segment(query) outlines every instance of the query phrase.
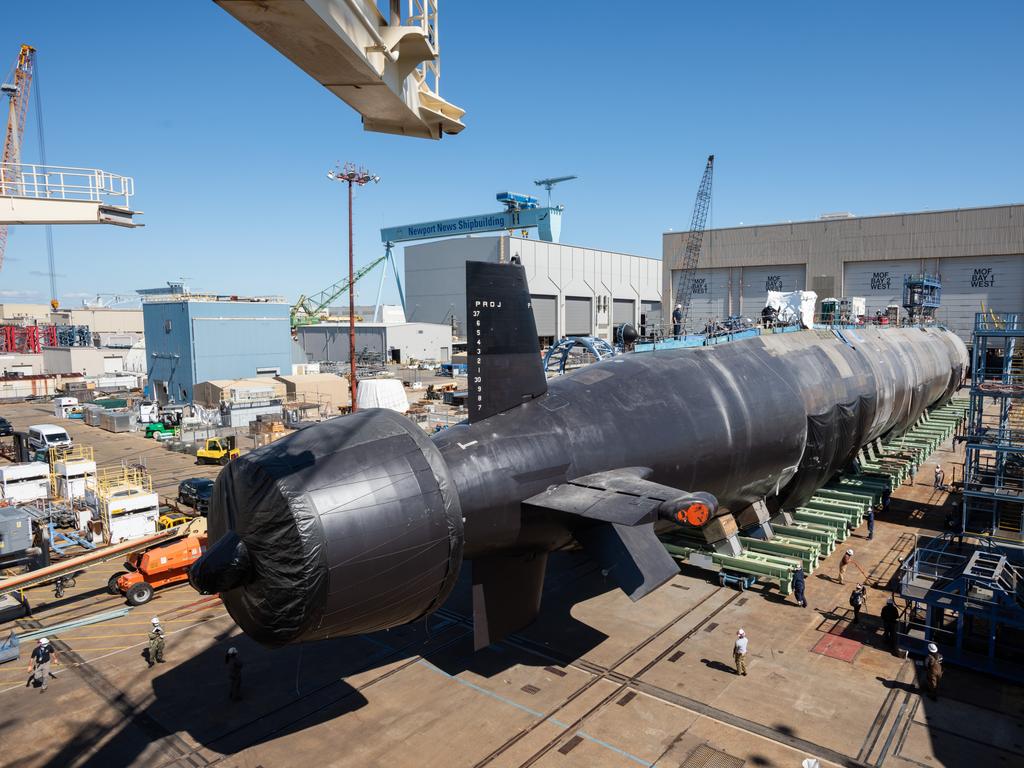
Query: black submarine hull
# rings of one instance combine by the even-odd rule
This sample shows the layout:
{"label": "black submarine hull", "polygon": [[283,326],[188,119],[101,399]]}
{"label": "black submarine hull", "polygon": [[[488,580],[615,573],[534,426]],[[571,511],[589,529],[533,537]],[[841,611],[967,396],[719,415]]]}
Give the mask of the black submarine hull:
{"label": "black submarine hull", "polygon": [[480,648],[527,624],[538,612],[547,553],[578,541],[633,599],[641,597],[678,572],[654,534],[668,525],[722,532],[729,513],[763,500],[771,509],[798,506],[874,439],[907,430],[928,407],[946,401],[963,381],[968,355],[959,337],[941,328],[868,328],[771,334],[710,347],[621,354],[548,382],[542,370],[525,274],[518,264],[466,264],[470,329],[470,420],[428,438],[412,421],[391,411],[370,410],[314,425],[233,461],[219,476],[209,512],[210,549],[189,573],[193,586],[205,593],[220,592],[234,621],[256,639],[271,646],[369,632],[409,622],[435,611],[447,598],[465,561],[472,561],[475,643]]}

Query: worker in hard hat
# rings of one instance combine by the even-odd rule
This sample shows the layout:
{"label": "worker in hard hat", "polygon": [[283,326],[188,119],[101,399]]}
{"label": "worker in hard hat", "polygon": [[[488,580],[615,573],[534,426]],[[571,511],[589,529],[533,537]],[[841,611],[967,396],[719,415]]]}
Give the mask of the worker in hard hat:
{"label": "worker in hard hat", "polygon": [[892,651],[897,650],[897,635],[899,616],[899,611],[895,604],[894,599],[890,597],[881,610],[881,619],[883,624],[884,634],[884,640]]}
{"label": "worker in hard hat", "polygon": [[849,603],[853,609],[854,615],[852,625],[859,624],[861,610],[867,607],[867,596],[866,587],[862,584],[858,584],[852,592],[849,598]]}
{"label": "worker in hard hat", "polygon": [[874,535],[875,523],[875,517],[877,513],[881,513],[884,506],[880,503],[873,506],[869,507],[867,515],[867,539],[872,540]]}
{"label": "worker in hard hat", "polygon": [[851,548],[847,549],[840,561],[838,578],[840,584],[845,584],[845,577],[848,567],[851,563],[859,570],[866,580],[867,575],[854,559],[854,550]]}
{"label": "worker in hard hat", "polygon": [[737,632],[733,654],[737,675],[747,676],[746,663],[746,657],[748,649],[748,641],[744,629],[740,628]]}
{"label": "worker in hard hat", "polygon": [[150,668],[156,663],[164,663],[165,634],[158,617],[151,618],[151,629],[148,636],[149,643],[148,648],[148,664]]}
{"label": "worker in hard hat", "polygon": [[792,588],[796,602],[802,607],[807,607],[807,602],[805,598],[805,572],[804,574],[802,563],[798,561],[792,576]]}
{"label": "worker in hard hat", "polygon": [[48,678],[55,677],[50,671],[50,665],[57,662],[57,652],[46,637],[38,638],[37,644],[31,654],[28,670],[31,674],[25,686],[34,685],[40,688],[40,694],[47,690]]}
{"label": "worker in hard hat", "polygon": [[943,674],[943,658],[939,652],[936,643],[929,643],[927,647],[928,651],[924,664],[926,690],[931,698],[937,701],[937,693],[939,684]]}
{"label": "worker in hard hat", "polygon": [[847,549],[840,561],[839,566],[839,584],[845,584],[845,578],[848,567],[854,556],[854,549]]}
{"label": "worker in hard hat", "polygon": [[242,664],[237,648],[231,647],[227,650],[225,661],[228,668],[229,690],[229,698],[233,701],[237,701],[241,699]]}
{"label": "worker in hard hat", "polygon": [[680,338],[682,331],[682,308],[681,304],[676,304],[672,314],[673,330],[673,337],[678,340]]}

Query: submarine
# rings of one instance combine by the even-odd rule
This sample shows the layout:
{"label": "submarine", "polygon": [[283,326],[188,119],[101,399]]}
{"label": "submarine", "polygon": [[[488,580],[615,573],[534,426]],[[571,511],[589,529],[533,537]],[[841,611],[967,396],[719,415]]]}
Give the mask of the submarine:
{"label": "submarine", "polygon": [[578,544],[631,599],[639,600],[679,572],[657,536],[668,527],[683,526],[714,548],[736,538],[735,514],[761,502],[772,512],[800,506],[873,440],[907,431],[928,408],[945,403],[962,384],[968,364],[967,348],[955,334],[939,326],[804,330],[753,337],[715,346],[623,353],[548,381],[543,368],[525,271],[518,263],[467,262],[468,420],[431,436],[398,412],[374,408],[312,425],[230,462],[219,474],[208,511],[209,549],[190,569],[190,583],[203,594],[219,593],[232,619],[253,638],[269,647],[367,633],[409,623],[432,613],[446,601],[463,567],[471,568],[475,648],[483,648],[526,626],[539,614],[548,553]]}

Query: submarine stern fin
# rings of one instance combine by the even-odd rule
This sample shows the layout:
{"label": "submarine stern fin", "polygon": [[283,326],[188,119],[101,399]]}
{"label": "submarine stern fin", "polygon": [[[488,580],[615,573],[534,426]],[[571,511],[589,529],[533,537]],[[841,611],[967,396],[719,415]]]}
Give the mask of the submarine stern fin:
{"label": "submarine stern fin", "polygon": [[473,423],[510,409],[546,393],[547,385],[525,269],[520,263],[468,262],[466,266],[466,327],[468,370],[468,400],[469,422]]}

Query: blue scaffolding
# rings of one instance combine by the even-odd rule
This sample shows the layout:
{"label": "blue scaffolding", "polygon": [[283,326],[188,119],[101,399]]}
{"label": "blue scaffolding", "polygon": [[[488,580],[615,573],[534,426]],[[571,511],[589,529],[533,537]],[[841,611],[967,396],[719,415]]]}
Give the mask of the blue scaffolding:
{"label": "blue scaffolding", "polygon": [[940,306],[942,289],[941,280],[937,275],[923,274],[904,275],[902,306],[906,309],[908,323],[912,325],[917,324],[934,322],[935,311]]}
{"label": "blue scaffolding", "polygon": [[963,492],[963,529],[1014,543],[1024,543],[1024,314],[977,313],[973,338],[970,402],[967,424],[962,439],[966,443]]}
{"label": "blue scaffolding", "polygon": [[928,643],[936,643],[947,662],[1014,680],[1024,680],[1024,575],[1018,562],[1022,551],[995,545],[991,539],[946,534],[935,538],[921,540],[901,568],[899,594],[908,603],[898,637],[900,647],[910,653],[924,654]]}

